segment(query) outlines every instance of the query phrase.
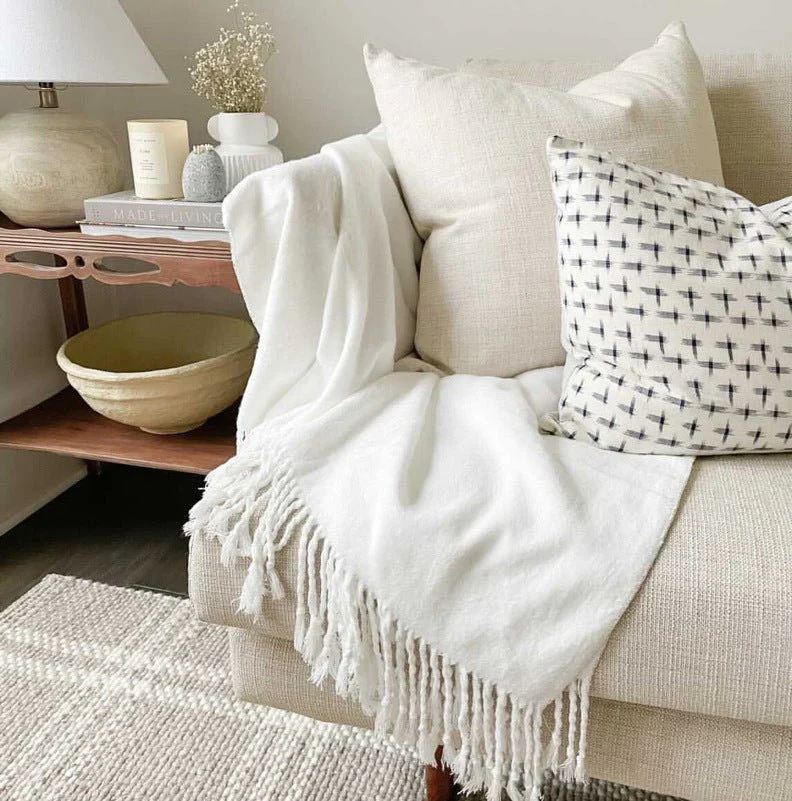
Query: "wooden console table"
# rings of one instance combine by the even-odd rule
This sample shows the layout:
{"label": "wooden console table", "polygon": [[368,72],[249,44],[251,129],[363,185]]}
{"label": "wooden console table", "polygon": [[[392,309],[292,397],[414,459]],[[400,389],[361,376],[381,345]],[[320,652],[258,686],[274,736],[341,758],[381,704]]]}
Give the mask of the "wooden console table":
{"label": "wooden console table", "polygon": [[[75,229],[53,230],[23,229],[0,215],[0,273],[58,281],[67,338],[87,328],[88,320],[82,281],[89,277],[110,285],[157,284],[169,286],[180,284],[197,287],[220,286],[234,292],[239,292],[227,243],[216,241],[186,242],[160,238],[147,239],[121,236],[87,236]],[[97,462],[113,462],[200,474],[205,474],[235,453],[235,409],[227,410],[196,430],[180,435],[159,436],[111,421],[92,411],[70,387],[0,425],[0,447],[44,451],[78,457]]]}

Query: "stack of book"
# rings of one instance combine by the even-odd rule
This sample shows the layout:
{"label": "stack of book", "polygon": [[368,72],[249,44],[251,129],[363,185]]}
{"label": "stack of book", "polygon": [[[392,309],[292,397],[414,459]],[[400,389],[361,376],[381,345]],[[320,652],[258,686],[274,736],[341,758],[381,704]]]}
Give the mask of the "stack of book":
{"label": "stack of book", "polygon": [[161,237],[187,241],[229,241],[229,236],[223,225],[220,202],[194,202],[183,200],[149,200],[136,197],[132,191],[123,191],[111,194],[84,200],[85,219],[79,222],[81,231],[90,235],[117,235],[143,237]]}

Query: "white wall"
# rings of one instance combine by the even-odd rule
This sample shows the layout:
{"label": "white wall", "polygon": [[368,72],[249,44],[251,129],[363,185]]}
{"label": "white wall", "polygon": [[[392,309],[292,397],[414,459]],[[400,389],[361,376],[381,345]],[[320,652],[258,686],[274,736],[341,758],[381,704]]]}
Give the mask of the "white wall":
{"label": "white wall", "polygon": [[[686,22],[693,42],[702,53],[753,51],[784,52],[792,50],[792,5],[786,0],[615,0],[567,0],[559,3],[529,0],[247,0],[249,5],[271,21],[281,51],[271,60],[271,111],[282,124],[278,144],[291,159],[314,152],[322,143],[367,128],[377,119],[360,51],[367,40],[406,55],[451,67],[468,57],[598,59],[624,56],[650,44],[666,23],[679,18]],[[203,126],[210,109],[189,91],[184,57],[213,37],[218,26],[227,20],[225,0],[121,0],[172,82],[169,87],[158,88],[81,90],[92,108],[117,120],[120,133],[124,117],[166,115],[187,117],[193,141],[209,141]]]}
{"label": "white wall", "polygon": [[[0,280],[0,420],[8,419],[62,389],[66,384],[65,378],[55,362],[55,354],[65,336],[61,314],[57,282],[33,280],[4,274]],[[4,533],[42,505],[85,475],[84,464],[78,460],[46,454],[0,449],[0,534]],[[88,285],[87,294],[94,322],[101,322],[115,315],[112,289]]]}
{"label": "white wall", "polygon": [[[2,392],[0,396],[0,421],[10,417],[57,391],[63,384],[63,379],[53,361],[54,353],[63,337],[58,318],[57,284],[48,282],[32,281],[15,276],[1,276],[0,281],[0,373],[2,377]],[[0,450],[0,534],[18,522],[55,494],[80,478],[83,473],[82,465],[75,460],[42,454]]]}
{"label": "white wall", "polygon": [[[378,119],[361,57],[362,45],[368,40],[403,54],[450,67],[468,57],[595,59],[619,58],[648,45],[670,20],[683,19],[699,52],[786,52],[792,49],[792,5],[786,0],[661,0],[566,0],[562,3],[528,0],[249,0],[249,4],[271,21],[281,50],[272,60],[269,111],[280,121],[281,134],[277,142],[289,159],[313,153],[325,142],[372,127]],[[218,26],[226,21],[225,0],[121,0],[171,81],[167,87],[111,88],[73,88],[62,95],[62,104],[106,119],[126,148],[124,120],[134,117],[182,117],[188,119],[193,143],[210,141],[204,130],[210,108],[190,92],[184,57],[215,36]],[[62,380],[51,360],[59,339],[55,284],[23,288],[19,280],[0,277],[0,373],[3,389],[0,414],[10,413],[6,406],[23,403],[22,398],[48,391]],[[0,525],[21,508],[16,500],[42,497],[75,467],[73,462],[40,456],[0,454]],[[124,313],[172,307],[211,308],[241,313],[239,301],[223,291],[152,288],[120,289],[116,300]],[[112,289],[88,287],[94,319],[113,313]],[[0,112],[32,102],[19,88],[0,88]]]}

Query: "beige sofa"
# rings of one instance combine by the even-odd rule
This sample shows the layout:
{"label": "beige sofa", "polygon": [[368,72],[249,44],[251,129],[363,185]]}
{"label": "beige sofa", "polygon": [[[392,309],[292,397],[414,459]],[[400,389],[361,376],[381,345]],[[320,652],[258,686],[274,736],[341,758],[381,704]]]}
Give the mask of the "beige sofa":
{"label": "beige sofa", "polygon": [[[785,455],[749,455],[698,459],[667,541],[650,575],[610,639],[593,680],[588,766],[593,776],[696,801],[781,801],[792,796],[792,457]],[[291,644],[295,616],[296,544],[279,552],[279,568],[287,594],[285,601],[266,600],[262,618],[256,623],[235,611],[247,565],[222,568],[217,544],[198,537],[190,545],[190,595],[201,619],[229,627],[234,685],[240,698],[330,721],[368,727],[371,722],[359,708],[310,683],[307,670]],[[792,60],[781,57],[738,56],[707,59],[705,64],[727,185],[759,204],[792,194]],[[609,65],[538,63],[471,62],[464,67],[563,89]]]}

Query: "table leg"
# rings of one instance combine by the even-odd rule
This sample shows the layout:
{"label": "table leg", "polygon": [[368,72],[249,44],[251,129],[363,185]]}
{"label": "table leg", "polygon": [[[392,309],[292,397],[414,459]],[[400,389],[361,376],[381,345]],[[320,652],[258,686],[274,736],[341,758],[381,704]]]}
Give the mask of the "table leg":
{"label": "table leg", "polygon": [[67,337],[70,337],[88,328],[88,318],[82,281],[73,276],[66,276],[58,280],[63,315]]}
{"label": "table leg", "polygon": [[442,746],[438,746],[435,755],[435,766],[426,765],[425,770],[426,796],[427,801],[453,801],[457,796],[456,789],[453,777],[451,773],[442,763]]}
{"label": "table leg", "polygon": [[[73,336],[89,327],[84,291],[82,281],[73,276],[66,276],[58,280],[62,311],[67,338]],[[98,476],[101,472],[101,462],[90,460],[85,460],[89,476]]]}

